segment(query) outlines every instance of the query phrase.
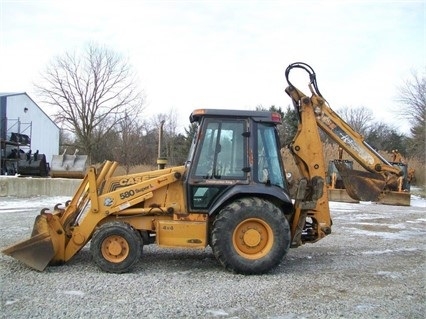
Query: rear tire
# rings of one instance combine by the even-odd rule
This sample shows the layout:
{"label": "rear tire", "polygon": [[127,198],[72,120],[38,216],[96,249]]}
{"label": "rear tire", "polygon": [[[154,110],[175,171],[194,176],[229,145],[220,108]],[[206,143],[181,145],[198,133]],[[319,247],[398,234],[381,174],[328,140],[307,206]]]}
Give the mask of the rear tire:
{"label": "rear tire", "polygon": [[280,209],[270,202],[260,198],[253,197],[240,199],[228,205],[221,210],[214,222],[211,237],[211,245],[216,259],[227,269],[233,272],[247,275],[254,274],[259,274],[267,272],[274,268],[279,264],[290,248],[291,238],[289,223]]}
{"label": "rear tire", "polygon": [[129,224],[120,222],[110,222],[102,225],[95,231],[91,241],[90,249],[94,262],[104,271],[112,273],[122,273],[130,271],[139,260],[141,256],[143,246],[141,237]]}

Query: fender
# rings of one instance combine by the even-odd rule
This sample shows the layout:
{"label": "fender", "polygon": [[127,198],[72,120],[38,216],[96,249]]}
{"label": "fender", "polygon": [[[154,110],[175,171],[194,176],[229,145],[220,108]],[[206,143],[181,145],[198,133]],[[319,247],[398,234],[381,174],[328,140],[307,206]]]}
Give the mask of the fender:
{"label": "fender", "polygon": [[214,214],[231,199],[238,197],[245,197],[245,195],[252,196],[256,193],[256,196],[262,197],[270,199],[273,203],[279,203],[279,208],[290,208],[293,210],[292,206],[292,202],[288,191],[276,186],[272,186],[264,184],[253,184],[249,185],[236,185],[232,186],[225,191],[223,195],[218,197],[209,210],[208,214],[210,216]]}

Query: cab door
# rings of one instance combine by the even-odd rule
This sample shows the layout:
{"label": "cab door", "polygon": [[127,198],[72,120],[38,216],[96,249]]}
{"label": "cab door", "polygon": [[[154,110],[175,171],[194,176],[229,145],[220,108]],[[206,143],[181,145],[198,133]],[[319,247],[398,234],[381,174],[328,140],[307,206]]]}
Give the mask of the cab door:
{"label": "cab door", "polygon": [[233,119],[203,118],[198,134],[198,142],[194,142],[195,146],[192,160],[190,166],[187,187],[187,197],[189,210],[193,212],[208,212],[209,208],[220,195],[224,191],[228,188],[237,183],[245,183],[248,179],[249,166],[247,157],[248,149],[248,145],[247,120],[239,119]]}

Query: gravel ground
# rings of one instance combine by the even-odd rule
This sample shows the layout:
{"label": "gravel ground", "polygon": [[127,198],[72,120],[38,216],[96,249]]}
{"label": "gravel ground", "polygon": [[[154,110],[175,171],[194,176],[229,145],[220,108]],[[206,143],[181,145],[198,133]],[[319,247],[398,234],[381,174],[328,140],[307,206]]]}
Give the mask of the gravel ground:
{"label": "gravel ground", "polygon": [[[92,263],[88,245],[64,266],[48,267],[43,273],[33,270],[8,256],[0,255],[0,318],[226,318],[417,318],[423,318],[426,311],[425,284],[426,200],[414,198],[411,207],[400,207],[365,203],[355,204],[330,202],[333,219],[333,233],[318,243],[292,249],[277,269],[268,274],[259,276],[246,276],[229,273],[220,266],[209,249],[201,251],[161,249],[153,245],[145,247],[142,259],[132,273],[118,275],[103,273]],[[51,207],[58,202],[63,202],[68,198],[42,198],[20,199],[7,197],[0,199],[0,246],[4,247],[29,237],[35,217],[42,207]]]}

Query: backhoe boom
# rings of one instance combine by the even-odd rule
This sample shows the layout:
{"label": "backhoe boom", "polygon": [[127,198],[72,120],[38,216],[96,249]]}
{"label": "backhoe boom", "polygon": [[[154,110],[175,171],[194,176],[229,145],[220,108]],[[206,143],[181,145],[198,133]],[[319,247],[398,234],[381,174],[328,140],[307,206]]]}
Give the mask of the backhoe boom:
{"label": "backhoe boom", "polygon": [[[316,125],[362,166],[367,172],[349,170],[344,164],[337,161],[335,164],[341,175],[348,193],[353,198],[359,200],[373,201],[378,199],[380,193],[386,189],[393,190],[397,190],[400,183],[400,179],[403,173],[399,168],[392,165],[365,142],[364,137],[357,132],[331,109],[327,102],[322,96],[317,86],[315,73],[309,65],[302,63],[293,63],[286,70],[286,77],[289,85],[286,89],[286,93],[290,96],[297,111],[301,106],[309,101],[311,108],[315,115]],[[300,68],[308,72],[310,78],[309,89],[312,95],[309,97],[292,85],[289,79],[290,71],[295,68]],[[314,130],[316,129],[313,125],[310,129]],[[306,126],[306,122],[301,124]],[[302,175],[305,176],[302,170]]]}

